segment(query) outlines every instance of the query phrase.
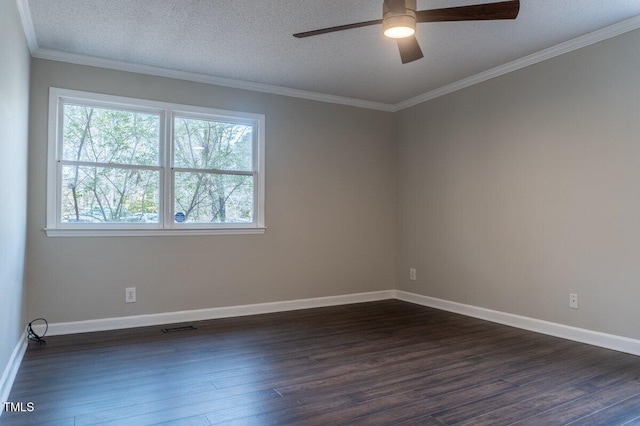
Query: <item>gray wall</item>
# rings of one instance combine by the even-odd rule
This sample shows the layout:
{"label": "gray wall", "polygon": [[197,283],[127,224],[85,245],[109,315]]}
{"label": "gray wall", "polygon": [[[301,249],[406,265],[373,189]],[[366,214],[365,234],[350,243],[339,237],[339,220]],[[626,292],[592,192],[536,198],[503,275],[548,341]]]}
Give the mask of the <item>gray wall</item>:
{"label": "gray wall", "polygon": [[[397,116],[399,128],[398,171],[399,190],[397,288],[420,294],[632,338],[640,339],[640,316],[637,303],[640,298],[640,40],[640,31],[634,31],[402,111]],[[580,293],[580,310],[568,309],[568,293]],[[408,281],[410,267],[417,268],[417,281]]]}
{"label": "gray wall", "polygon": [[[393,115],[388,113],[130,73],[35,59],[32,63],[30,160],[29,259],[28,285],[29,315],[46,317],[50,322],[75,321],[347,294],[393,288],[395,277],[395,168]],[[268,228],[264,235],[98,238],[47,238],[42,230],[45,225],[45,192],[47,137],[47,107],[49,86],[266,114],[266,224]],[[124,304],[124,287],[137,286],[137,304]]]}
{"label": "gray wall", "polygon": [[25,313],[24,281],[27,201],[27,158],[29,82],[29,54],[15,0],[0,0],[0,57],[2,61],[0,68],[0,198],[4,213],[0,225],[0,376],[17,344],[26,324]]}

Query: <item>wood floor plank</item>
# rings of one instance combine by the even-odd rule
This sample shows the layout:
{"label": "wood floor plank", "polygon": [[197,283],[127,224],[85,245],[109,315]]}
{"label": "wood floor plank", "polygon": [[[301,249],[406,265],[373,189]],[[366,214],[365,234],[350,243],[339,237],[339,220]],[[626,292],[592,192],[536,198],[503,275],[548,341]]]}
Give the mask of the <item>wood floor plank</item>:
{"label": "wood floor plank", "polygon": [[[432,413],[432,417],[445,424],[473,423],[480,417],[512,405],[525,404],[527,400],[543,397],[550,394],[565,393],[568,400],[576,399],[589,393],[578,387],[579,383],[585,380],[585,376],[590,377],[586,370],[574,370],[568,369],[560,373],[556,373],[542,381],[540,380],[524,385],[519,385],[506,392],[437,413]],[[526,412],[509,421],[513,422],[527,417]],[[512,412],[508,411],[503,416],[509,418]],[[596,374],[595,367],[590,374]]]}
{"label": "wood floor plank", "polygon": [[[352,425],[389,425],[429,417],[430,421],[437,422],[430,414],[459,406],[516,388],[511,384],[499,380],[494,382],[471,385],[452,391],[435,392],[428,389],[422,389],[418,391],[410,391],[413,397],[411,403],[375,411],[359,417],[353,420]],[[376,400],[365,403],[377,407]]]}
{"label": "wood floor plank", "polygon": [[478,416],[476,415],[464,422],[457,423],[462,426],[492,426],[509,425],[524,417],[531,416],[548,410],[579,398],[585,396],[586,392],[576,387],[566,387],[568,388],[555,389],[515,403],[502,408],[498,408],[486,414]]}
{"label": "wood floor plank", "polygon": [[129,409],[133,409],[140,404],[155,403],[167,399],[171,400],[190,399],[196,394],[200,393],[215,392],[218,398],[222,396],[211,383],[201,383],[191,384],[185,381],[178,384],[166,381],[163,387],[159,388],[157,384],[144,386],[130,386],[131,389],[127,390],[94,389],[90,392],[83,390],[72,393],[56,394],[56,399],[45,399],[37,404],[37,412],[31,416],[33,421],[43,421],[50,418],[61,417],[71,414],[75,416],[82,416],[102,411],[113,412]]}
{"label": "wood floor plank", "polygon": [[640,383],[637,381],[625,381],[616,385],[588,394],[582,398],[576,399],[527,418],[518,421],[513,423],[514,425],[525,426],[535,426],[554,423],[561,424],[568,424],[608,407],[618,402],[640,394]]}
{"label": "wood floor plank", "polygon": [[80,426],[98,424],[106,426],[119,426],[123,424],[129,424],[141,426],[146,425],[154,425],[158,423],[169,421],[176,421],[196,415],[204,415],[215,406],[222,408],[229,408],[233,407],[237,410],[242,410],[247,405],[258,403],[267,404],[271,401],[276,400],[281,397],[275,393],[271,393],[259,392],[252,395],[247,394],[235,397],[222,399],[215,401],[200,401],[196,402],[188,401],[178,404],[166,405],[160,404],[155,407],[146,407],[142,412],[135,410],[128,412],[121,412],[114,415],[109,415],[106,413],[97,413],[96,415],[76,418],[76,426]]}
{"label": "wood floor plank", "polygon": [[606,424],[619,425],[632,421],[638,418],[638,410],[640,407],[640,395],[638,395],[613,404],[608,407],[575,421],[569,424],[576,426],[598,426]]}
{"label": "wood floor plank", "polygon": [[128,425],[163,424],[167,426],[234,425],[312,425],[343,424],[366,425],[518,424],[522,425],[581,424],[635,424],[640,418],[640,357],[599,348],[395,300],[188,323],[196,329],[177,333],[161,333],[164,326],[50,337],[45,345],[30,344],[18,373],[9,401],[35,403],[34,413],[5,412],[0,418],[0,425]]}
{"label": "wood floor plank", "polygon": [[199,415],[197,416],[190,417],[159,423],[157,423],[156,426],[210,426],[211,424],[208,419],[206,415]]}
{"label": "wood floor plank", "polygon": [[298,419],[306,419],[315,417],[327,411],[337,410],[341,410],[346,407],[356,405],[349,397],[342,396],[323,399],[305,404],[298,403],[294,398],[288,397],[284,397],[275,404],[268,406],[260,407],[252,406],[245,410],[240,411],[235,409],[219,410],[213,413],[208,414],[207,416],[211,423],[216,425],[220,424],[229,425],[253,425],[282,424],[286,422],[292,422]]}

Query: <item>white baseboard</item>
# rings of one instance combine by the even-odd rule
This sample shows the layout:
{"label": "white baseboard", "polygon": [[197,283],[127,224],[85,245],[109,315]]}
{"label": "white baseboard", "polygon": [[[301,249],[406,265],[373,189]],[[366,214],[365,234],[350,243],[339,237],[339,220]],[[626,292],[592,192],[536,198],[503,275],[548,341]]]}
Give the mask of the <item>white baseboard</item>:
{"label": "white baseboard", "polygon": [[[14,349],[8,362],[0,379],[0,402],[8,401],[9,395],[19,368],[28,345],[27,335],[25,330],[22,334]],[[0,417],[4,411],[4,410],[0,408]]]}
{"label": "white baseboard", "polygon": [[[215,308],[144,315],[49,324],[47,335],[60,335],[131,328],[169,324],[288,311],[391,299],[396,299],[523,329],[618,351],[640,356],[640,340],[633,339],[541,320],[450,301],[398,290],[386,290],[372,292],[285,301]],[[38,333],[45,331],[42,324],[34,324],[34,330]]]}
{"label": "white baseboard", "polygon": [[[296,310],[392,299],[394,290],[385,290],[372,292],[323,297],[275,302],[195,310],[143,315],[70,322],[54,323],[50,324],[46,335],[61,335],[149,326],[234,317]],[[33,324],[34,331],[39,334],[44,331],[44,324]]]}
{"label": "white baseboard", "polygon": [[399,290],[395,290],[394,295],[396,299],[472,317],[540,333],[605,348],[640,356],[640,340],[584,329],[498,311],[435,298]]}

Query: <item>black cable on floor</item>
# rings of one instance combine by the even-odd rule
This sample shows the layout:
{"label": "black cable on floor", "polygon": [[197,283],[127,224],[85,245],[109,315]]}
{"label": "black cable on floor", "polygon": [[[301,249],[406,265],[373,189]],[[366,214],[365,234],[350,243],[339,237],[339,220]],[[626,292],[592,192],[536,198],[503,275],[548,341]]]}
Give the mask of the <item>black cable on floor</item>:
{"label": "black cable on floor", "polygon": [[[28,336],[29,340],[44,344],[46,342],[43,338],[46,334],[48,330],[48,323],[46,319],[42,318],[38,318],[33,320],[28,324],[28,330],[27,328]],[[43,335],[39,335],[33,330],[32,325],[32,324],[37,321],[43,321],[45,324],[45,329],[44,333],[41,334]]]}

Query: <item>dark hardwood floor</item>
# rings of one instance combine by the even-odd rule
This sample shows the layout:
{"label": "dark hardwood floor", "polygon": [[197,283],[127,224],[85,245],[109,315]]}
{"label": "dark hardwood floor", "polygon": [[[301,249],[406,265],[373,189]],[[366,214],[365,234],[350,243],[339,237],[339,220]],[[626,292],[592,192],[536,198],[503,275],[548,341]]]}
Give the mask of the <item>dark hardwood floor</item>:
{"label": "dark hardwood floor", "polygon": [[49,337],[46,345],[30,344],[10,396],[12,402],[33,402],[35,410],[30,413],[5,412],[0,419],[1,425],[208,425],[212,424],[263,425],[273,424],[328,425],[346,424],[357,425],[548,425],[565,424],[588,425],[640,425],[640,357],[538,334],[399,301],[377,302],[193,323],[197,330],[163,334],[160,326],[118,331]]}

